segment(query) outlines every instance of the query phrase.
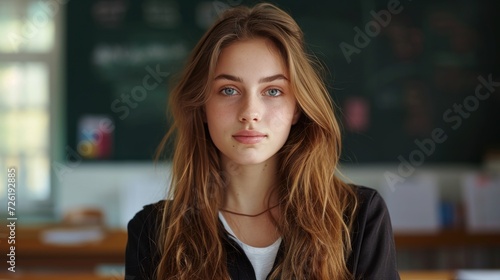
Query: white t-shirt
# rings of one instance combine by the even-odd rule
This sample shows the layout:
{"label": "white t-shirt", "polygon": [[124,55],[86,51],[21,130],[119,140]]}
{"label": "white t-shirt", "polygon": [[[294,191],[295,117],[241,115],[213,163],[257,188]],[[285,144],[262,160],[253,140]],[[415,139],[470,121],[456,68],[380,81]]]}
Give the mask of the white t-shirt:
{"label": "white t-shirt", "polygon": [[219,217],[223,224],[225,228],[230,234],[231,238],[233,238],[243,250],[246,255],[250,261],[254,269],[257,280],[265,280],[272,268],[279,248],[281,243],[281,237],[271,245],[267,247],[253,247],[246,244],[240,241],[229,226],[227,222],[221,212],[219,212]]}

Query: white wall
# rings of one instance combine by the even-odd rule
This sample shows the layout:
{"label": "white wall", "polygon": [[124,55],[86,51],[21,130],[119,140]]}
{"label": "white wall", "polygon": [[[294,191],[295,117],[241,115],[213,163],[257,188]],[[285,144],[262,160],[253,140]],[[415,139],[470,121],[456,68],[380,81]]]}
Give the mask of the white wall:
{"label": "white wall", "polygon": [[104,210],[107,225],[111,227],[125,227],[128,221],[142,206],[165,198],[170,180],[170,170],[168,165],[159,165],[135,163],[111,164],[87,164],[83,163],[65,174],[59,181],[56,196],[56,213],[60,218],[65,211],[85,207],[95,207]]}
{"label": "white wall", "polygon": [[[59,182],[56,197],[56,207],[59,217],[67,210],[82,207],[99,207],[105,212],[107,224],[112,227],[125,227],[127,222],[142,206],[165,198],[169,183],[170,165],[159,165],[135,163],[109,164],[82,164],[64,176]],[[443,166],[433,166],[416,168],[415,173],[410,178],[424,174],[433,176],[439,188],[440,197],[455,202],[461,200],[461,187],[463,175],[483,171],[487,168],[478,169],[478,167],[463,165],[445,165]],[[386,171],[397,173],[397,165],[364,165],[360,166],[343,166],[341,170],[345,180],[377,189],[382,193],[387,193],[388,185],[384,175]],[[498,172],[497,166],[494,171]]]}
{"label": "white wall", "polygon": [[[484,168],[468,165],[451,165],[439,165],[420,167],[415,168],[415,172],[411,176],[407,177],[402,176],[403,179],[411,179],[419,176],[428,175],[434,177],[439,187],[441,196],[452,201],[457,201],[461,199],[460,187],[465,174],[480,172]],[[350,166],[342,167],[340,172],[347,177],[343,179],[346,181],[353,181],[353,183],[374,188],[383,193],[391,190],[387,182],[385,174],[389,172],[399,176],[397,165],[361,165],[356,167]]]}

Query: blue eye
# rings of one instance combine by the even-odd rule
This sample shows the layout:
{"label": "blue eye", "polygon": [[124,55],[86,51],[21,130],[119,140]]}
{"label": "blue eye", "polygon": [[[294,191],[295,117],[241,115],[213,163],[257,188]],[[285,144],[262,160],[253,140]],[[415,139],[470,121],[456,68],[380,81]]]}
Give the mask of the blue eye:
{"label": "blue eye", "polygon": [[237,94],[237,92],[234,88],[226,87],[228,88],[223,88],[221,91],[221,93],[225,95],[230,96]]}
{"label": "blue eye", "polygon": [[274,88],[267,90],[267,93],[269,96],[276,97],[282,94],[282,91],[278,89]]}

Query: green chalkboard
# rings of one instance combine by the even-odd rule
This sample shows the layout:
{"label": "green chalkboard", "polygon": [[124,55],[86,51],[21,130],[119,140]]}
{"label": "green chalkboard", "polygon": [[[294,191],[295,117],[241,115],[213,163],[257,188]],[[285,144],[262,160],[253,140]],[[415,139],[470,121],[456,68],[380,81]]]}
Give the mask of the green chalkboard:
{"label": "green chalkboard", "polygon": [[[344,131],[342,162],[348,163],[370,163],[415,160],[425,163],[479,163],[489,151],[500,149],[500,100],[498,86],[487,81],[500,81],[499,34],[499,19],[494,13],[496,7],[494,1],[377,1],[272,1],[292,15],[304,31],[309,51],[322,61],[326,70],[325,79],[336,105],[336,112]],[[187,55],[206,29],[222,10],[238,4],[251,4],[255,2],[238,0],[218,1],[108,0],[68,1],[66,17],[66,115],[67,149],[75,151],[86,161],[150,161],[159,142],[169,127],[165,112],[170,78],[180,70]],[[477,86],[483,89],[476,94]]]}

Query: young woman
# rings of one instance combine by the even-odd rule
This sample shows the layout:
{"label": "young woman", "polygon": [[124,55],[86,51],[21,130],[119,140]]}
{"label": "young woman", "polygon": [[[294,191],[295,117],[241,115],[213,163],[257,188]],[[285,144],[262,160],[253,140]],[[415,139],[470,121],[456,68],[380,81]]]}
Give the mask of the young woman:
{"label": "young woman", "polygon": [[395,251],[390,221],[386,207],[379,194],[369,188],[347,185],[335,176],[341,145],[340,128],[335,118],[329,94],[315,69],[316,65],[304,49],[303,35],[297,24],[287,13],[269,4],[259,4],[252,8],[240,7],[226,11],[206,33],[194,49],[176,86],[172,91],[169,105],[174,120],[172,129],[162,142],[161,150],[173,134],[175,139],[170,198],[145,207],[129,222],[126,255],[126,275],[132,279],[358,279],[399,279],[395,261]]}

